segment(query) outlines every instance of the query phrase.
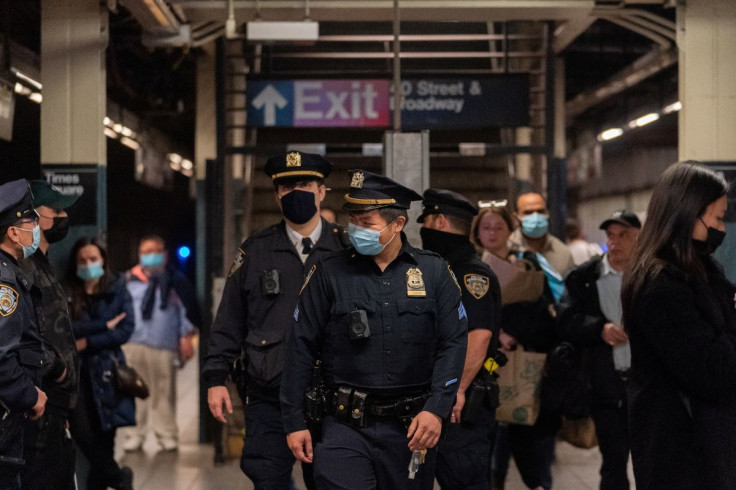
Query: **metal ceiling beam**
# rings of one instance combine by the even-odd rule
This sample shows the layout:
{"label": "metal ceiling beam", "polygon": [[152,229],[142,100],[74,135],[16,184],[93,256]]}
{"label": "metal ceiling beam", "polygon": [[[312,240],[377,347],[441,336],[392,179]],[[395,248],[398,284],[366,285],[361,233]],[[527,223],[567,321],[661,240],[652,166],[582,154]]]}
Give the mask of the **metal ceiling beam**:
{"label": "metal ceiling beam", "polygon": [[603,101],[639,83],[645,79],[673,65],[678,62],[678,52],[675,46],[664,52],[656,48],[649,53],[643,56],[605,82],[587,91],[580,94],[573,99],[566,103],[567,120],[569,124],[574,118]]}
{"label": "metal ceiling beam", "polygon": [[[503,21],[526,20],[563,20],[586,15],[595,7],[595,0],[401,0],[401,21]],[[314,21],[391,21],[393,17],[393,0],[310,0],[310,19]],[[304,19],[304,0],[272,0],[259,2],[255,0],[234,0],[233,5],[234,15],[240,23],[253,20],[258,9],[263,20],[279,20],[283,21],[300,20]],[[171,4],[182,8],[190,20],[197,21],[225,19],[227,15],[227,0],[170,0]]]}
{"label": "metal ceiling beam", "polygon": [[[532,51],[526,52],[513,52],[505,53],[481,51],[466,51],[462,52],[401,52],[399,56],[403,59],[430,59],[453,58],[462,58],[466,59],[475,58],[502,58],[506,57],[513,58],[537,58],[542,57],[545,53]],[[388,52],[317,52],[283,53],[275,52],[268,55],[272,58],[318,58],[351,59],[380,59],[393,58],[395,54]]]}

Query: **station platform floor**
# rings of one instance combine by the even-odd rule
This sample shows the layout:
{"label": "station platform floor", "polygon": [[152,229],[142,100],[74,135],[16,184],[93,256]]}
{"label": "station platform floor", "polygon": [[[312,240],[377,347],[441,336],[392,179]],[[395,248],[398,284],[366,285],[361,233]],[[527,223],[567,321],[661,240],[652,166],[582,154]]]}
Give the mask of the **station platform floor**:
{"label": "station platform floor", "polygon": [[[116,454],[121,463],[131,467],[134,472],[134,489],[139,490],[251,490],[254,486],[240,470],[238,458],[229,459],[225,464],[215,466],[213,462],[214,451],[212,444],[198,444],[198,368],[196,360],[188,363],[178,372],[178,398],[177,419],[180,435],[180,446],[177,452],[160,452],[154,437],[150,434],[141,452],[125,453],[122,448],[122,437],[118,436],[116,443]],[[557,445],[556,462],[553,466],[553,488],[561,490],[596,490],[599,486],[600,455],[598,449],[579,449],[559,440]],[[512,462],[505,488],[507,490],[522,490],[527,489]],[[303,490],[299,465],[295,465],[294,478],[298,489]],[[633,475],[629,463],[629,479],[634,490]]]}

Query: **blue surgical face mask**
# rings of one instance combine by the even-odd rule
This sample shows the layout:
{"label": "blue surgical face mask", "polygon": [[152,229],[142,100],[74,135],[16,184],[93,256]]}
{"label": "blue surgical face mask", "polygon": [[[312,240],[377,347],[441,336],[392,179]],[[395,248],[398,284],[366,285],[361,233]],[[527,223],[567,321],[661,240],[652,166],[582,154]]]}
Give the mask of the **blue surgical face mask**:
{"label": "blue surgical face mask", "polygon": [[156,268],[164,265],[165,261],[165,253],[150,253],[140,255],[140,265],[144,267]]}
{"label": "blue surgical face mask", "polygon": [[352,223],[349,223],[348,228],[348,236],[356,251],[362,255],[374,256],[382,252],[385,247],[392,241],[395,235],[385,244],[380,244],[380,235],[390,224],[380,231],[358,226]]}
{"label": "blue surgical face mask", "polygon": [[104,270],[101,262],[93,262],[87,265],[77,265],[77,275],[80,279],[84,281],[96,279],[102,277],[104,274]]}
{"label": "blue surgical face mask", "polygon": [[40,243],[41,235],[41,231],[38,222],[31,231],[23,228],[15,227],[16,229],[32,233],[32,239],[33,241],[31,245],[21,245],[23,253],[23,257],[27,258],[34,254],[38,248]]}
{"label": "blue surgical face mask", "polygon": [[542,238],[548,231],[548,216],[534,212],[533,214],[525,216],[521,219],[522,234],[530,238]]}

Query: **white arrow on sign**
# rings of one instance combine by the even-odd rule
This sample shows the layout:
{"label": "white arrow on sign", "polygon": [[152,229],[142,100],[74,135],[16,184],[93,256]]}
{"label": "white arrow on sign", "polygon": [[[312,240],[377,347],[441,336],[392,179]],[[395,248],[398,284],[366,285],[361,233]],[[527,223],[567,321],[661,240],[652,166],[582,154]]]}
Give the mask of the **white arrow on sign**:
{"label": "white arrow on sign", "polygon": [[274,126],[276,123],[276,108],[283,109],[289,102],[269,83],[253,100],[252,105],[259,110],[265,107],[264,120],[265,126]]}

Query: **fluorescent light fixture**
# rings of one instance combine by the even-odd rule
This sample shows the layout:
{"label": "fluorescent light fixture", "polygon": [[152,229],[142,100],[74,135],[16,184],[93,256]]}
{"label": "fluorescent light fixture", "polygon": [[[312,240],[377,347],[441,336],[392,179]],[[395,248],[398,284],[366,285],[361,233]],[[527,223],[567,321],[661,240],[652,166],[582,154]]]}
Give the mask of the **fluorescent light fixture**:
{"label": "fluorescent light fixture", "polygon": [[459,154],[462,156],[485,156],[485,143],[459,143]]}
{"label": "fluorescent light fixture", "polygon": [[362,143],[362,156],[368,156],[381,157],[383,154],[383,143]]}
{"label": "fluorescent light fixture", "polygon": [[167,156],[170,161],[175,163],[179,164],[182,162],[182,158],[179,154],[175,153],[169,153]]}
{"label": "fluorescent light fixture", "polygon": [[192,177],[193,175],[193,170],[191,169],[182,169],[181,173],[186,176],[188,177]]}
{"label": "fluorescent light fixture", "polygon": [[104,126],[109,127],[111,127],[113,123],[111,119],[109,117],[105,116],[103,120],[103,122]]}
{"label": "fluorescent light fixture", "polygon": [[129,128],[125,126],[122,126],[121,133],[122,134],[127,137],[132,137],[134,136],[134,132]]}
{"label": "fluorescent light fixture", "polygon": [[601,132],[598,136],[598,141],[607,141],[621,136],[624,132],[622,128],[611,128]]}
{"label": "fluorescent light fixture", "polygon": [[35,92],[33,92],[27,97],[31,100],[39,104],[42,102],[42,97],[41,93]]}
{"label": "fluorescent light fixture", "polygon": [[26,96],[30,95],[33,92],[29,88],[17,82],[15,83],[14,89],[15,93]]}
{"label": "fluorescent light fixture", "polygon": [[181,162],[176,162],[172,160],[170,160],[169,163],[171,169],[175,171],[180,171],[181,169]]}
{"label": "fluorescent light fixture", "polygon": [[140,144],[134,140],[130,138],[123,136],[120,138],[120,142],[124,145],[134,150],[138,150],[140,148]]}
{"label": "fluorescent light fixture", "polygon": [[319,23],[310,21],[292,22],[279,22],[253,21],[247,23],[247,39],[253,41],[317,41],[319,37]]}
{"label": "fluorescent light fixture", "polygon": [[655,113],[649,113],[638,118],[633,121],[636,127],[641,127],[651,123],[659,119],[659,114]]}
{"label": "fluorescent light fixture", "polygon": [[118,137],[118,134],[111,129],[107,127],[105,127],[103,131],[103,132],[106,136],[110,138],[115,139]]}
{"label": "fluorescent light fixture", "polygon": [[193,167],[193,163],[189,160],[188,159],[184,159],[181,161],[181,165],[182,169],[187,170],[191,170]]}
{"label": "fluorescent light fixture", "polygon": [[682,103],[679,101],[677,101],[664,107],[663,112],[664,114],[668,114],[674,112],[680,111],[682,108]]}
{"label": "fluorescent light fixture", "polygon": [[122,133],[122,128],[123,128],[122,124],[118,123],[114,123],[112,127],[113,130],[118,133]]}
{"label": "fluorescent light fixture", "polygon": [[23,73],[17,70],[14,70],[17,77],[31,85],[40,91],[42,88],[42,84],[39,82],[30,77]]}

